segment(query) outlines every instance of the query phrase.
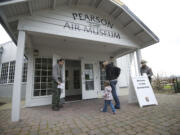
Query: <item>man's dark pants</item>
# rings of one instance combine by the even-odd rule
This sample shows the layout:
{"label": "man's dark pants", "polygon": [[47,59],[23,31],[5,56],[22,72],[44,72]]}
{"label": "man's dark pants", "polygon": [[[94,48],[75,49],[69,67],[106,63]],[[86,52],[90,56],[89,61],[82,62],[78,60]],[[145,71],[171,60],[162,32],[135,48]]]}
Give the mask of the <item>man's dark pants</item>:
{"label": "man's dark pants", "polygon": [[120,109],[120,102],[116,92],[116,88],[117,80],[111,80],[110,83],[112,90],[112,94],[115,101],[115,107],[116,109]]}
{"label": "man's dark pants", "polygon": [[152,83],[152,78],[150,77],[148,77],[150,84]]}
{"label": "man's dark pants", "polygon": [[55,110],[60,108],[60,99],[61,93],[61,89],[57,88],[57,84],[58,85],[56,81],[53,81],[53,85],[52,96],[52,109]]}

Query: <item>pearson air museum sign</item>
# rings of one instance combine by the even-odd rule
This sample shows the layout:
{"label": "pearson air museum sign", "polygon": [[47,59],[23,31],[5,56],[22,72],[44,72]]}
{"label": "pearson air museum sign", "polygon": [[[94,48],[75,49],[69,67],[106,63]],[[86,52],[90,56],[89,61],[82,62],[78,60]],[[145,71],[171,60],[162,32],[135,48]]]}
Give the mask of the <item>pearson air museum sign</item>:
{"label": "pearson air museum sign", "polygon": [[[64,25],[64,29],[67,29],[75,31],[81,31],[86,33],[90,33],[90,34],[102,36],[111,38],[120,39],[120,35],[119,33],[112,30],[113,26],[113,25],[109,20],[102,18],[101,17],[87,14],[79,13],[72,13],[72,15],[73,19],[77,21],[77,20],[79,21],[86,22],[85,24],[83,23],[84,24],[77,23],[66,21]],[[103,28],[101,27],[100,29],[100,26],[104,26]],[[109,29],[104,29],[107,28]]]}

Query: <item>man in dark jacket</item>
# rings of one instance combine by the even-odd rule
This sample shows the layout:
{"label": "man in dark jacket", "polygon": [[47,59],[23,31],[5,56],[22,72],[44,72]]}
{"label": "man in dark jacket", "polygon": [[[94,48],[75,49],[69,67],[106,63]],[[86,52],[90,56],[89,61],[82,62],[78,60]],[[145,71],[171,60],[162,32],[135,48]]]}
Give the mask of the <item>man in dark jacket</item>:
{"label": "man in dark jacket", "polygon": [[116,92],[117,76],[116,78],[112,72],[113,72],[113,66],[114,68],[113,63],[109,63],[108,61],[105,61],[103,64],[104,67],[106,72],[106,80],[110,81],[110,84],[112,88],[112,92],[113,98],[115,101],[115,107],[116,109],[120,109],[120,102]]}
{"label": "man in dark jacket", "polygon": [[144,60],[141,61],[141,66],[142,64],[140,71],[142,76],[145,72],[146,73],[149,79],[150,83],[152,82],[152,78],[151,78],[153,75],[152,69],[145,64],[148,63]]}

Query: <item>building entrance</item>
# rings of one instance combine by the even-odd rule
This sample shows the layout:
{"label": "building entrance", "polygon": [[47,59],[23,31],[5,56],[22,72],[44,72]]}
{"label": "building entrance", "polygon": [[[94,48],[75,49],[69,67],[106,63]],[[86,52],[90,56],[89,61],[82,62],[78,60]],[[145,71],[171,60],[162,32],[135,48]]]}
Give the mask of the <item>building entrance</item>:
{"label": "building entrance", "polygon": [[66,101],[70,101],[81,100],[82,98],[81,76],[81,61],[77,60],[65,60],[65,81],[66,79],[65,86],[65,99]]}

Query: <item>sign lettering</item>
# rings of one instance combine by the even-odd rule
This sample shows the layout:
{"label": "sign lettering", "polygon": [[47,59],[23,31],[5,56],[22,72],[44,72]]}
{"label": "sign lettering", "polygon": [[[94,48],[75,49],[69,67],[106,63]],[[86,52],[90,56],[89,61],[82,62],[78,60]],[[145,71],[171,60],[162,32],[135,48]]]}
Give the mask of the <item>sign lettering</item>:
{"label": "sign lettering", "polygon": [[109,21],[105,19],[101,18],[100,17],[91,15],[79,13],[72,13],[74,20],[77,20],[86,21],[90,23],[94,23],[103,25],[108,27],[113,28],[113,24]]}
{"label": "sign lettering", "polygon": [[80,31],[88,33],[95,35],[97,35],[113,38],[120,39],[120,35],[119,33],[108,30],[102,29],[98,29],[97,27],[93,27],[84,25],[80,25],[76,23],[68,22],[66,22],[64,26],[65,30],[66,29],[77,31]]}

